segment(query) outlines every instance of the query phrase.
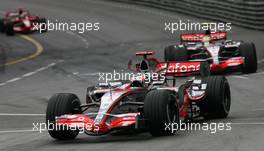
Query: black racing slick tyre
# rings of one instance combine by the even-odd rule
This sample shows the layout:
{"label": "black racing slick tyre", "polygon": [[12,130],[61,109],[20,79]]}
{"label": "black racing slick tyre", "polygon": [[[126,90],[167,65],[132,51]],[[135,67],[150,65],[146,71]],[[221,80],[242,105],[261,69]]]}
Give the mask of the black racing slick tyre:
{"label": "black racing slick tyre", "polygon": [[0,33],[4,33],[5,29],[4,20],[2,19],[0,19]]}
{"label": "black racing slick tyre", "polygon": [[147,126],[150,133],[154,136],[165,136],[172,135],[176,132],[175,131],[171,131],[171,129],[166,129],[166,125],[174,123],[179,123],[179,108],[177,103],[175,94],[171,91],[165,90],[152,90],[146,95],[144,103],[144,116],[147,120]]}
{"label": "black racing slick tyre", "polygon": [[8,22],[5,27],[5,32],[7,36],[13,36],[14,34],[14,24],[12,22]]}
{"label": "black racing slick tyre", "polygon": [[256,49],[254,43],[242,43],[239,48],[240,54],[243,58],[244,56],[244,65],[242,67],[242,72],[245,73],[255,73],[257,70],[257,60]]}
{"label": "black racing slick tyre", "polygon": [[80,101],[76,95],[68,93],[60,93],[52,96],[49,101],[46,112],[46,122],[48,126],[48,131],[51,137],[52,137],[59,140],[71,140],[75,138],[79,133],[79,131],[77,130],[72,130],[65,128],[60,127],[60,129],[56,129],[54,128],[56,123],[55,122],[55,117],[58,116],[66,114],[77,114],[81,113]]}
{"label": "black racing slick tyre", "polygon": [[206,95],[205,99],[201,101],[199,105],[201,110],[202,115],[206,118],[226,118],[228,115],[230,110],[231,102],[231,96],[229,84],[227,80],[224,76],[209,76],[204,79],[205,82],[206,80],[207,86],[206,91]]}
{"label": "black racing slick tyre", "polygon": [[172,45],[171,46],[167,46],[164,51],[164,57],[165,61],[188,61],[188,55],[186,50],[185,47],[180,47]]}

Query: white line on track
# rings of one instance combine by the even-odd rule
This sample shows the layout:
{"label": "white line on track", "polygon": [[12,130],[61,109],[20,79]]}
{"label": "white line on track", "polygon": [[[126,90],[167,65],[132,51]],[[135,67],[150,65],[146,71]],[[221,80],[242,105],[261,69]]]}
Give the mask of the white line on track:
{"label": "white line on track", "polygon": [[247,76],[251,76],[254,75],[252,76],[259,75],[264,75],[264,72],[258,72],[256,73],[250,74]]}
{"label": "white line on track", "polygon": [[97,73],[84,73],[74,72],[71,74],[81,76],[99,76],[99,74]]}
{"label": "white line on track", "polygon": [[0,113],[0,116],[44,116],[47,114],[23,114],[25,113],[19,114],[5,113]]}
{"label": "white line on track", "polygon": [[8,80],[4,82],[0,83],[0,87],[7,85],[7,84],[15,82],[27,77],[29,77],[36,74],[49,68],[56,65],[56,63],[52,63],[48,65],[35,70],[35,71],[30,72],[22,75],[23,76],[13,78],[13,79]]}
{"label": "white line on track", "polygon": [[[36,130],[31,129],[33,130],[6,130],[0,131],[0,133],[17,133],[30,132],[40,132]],[[46,130],[41,130],[44,131]]]}
{"label": "white line on track", "polygon": [[24,77],[28,77],[36,73],[37,72],[31,72],[27,73],[21,76]]}
{"label": "white line on track", "polygon": [[242,79],[250,79],[248,77],[242,76],[232,75],[234,76],[230,76],[232,77]]}
{"label": "white line on track", "polygon": [[264,59],[260,60],[259,59],[258,63],[263,63],[264,61]]}
{"label": "white line on track", "polygon": [[16,78],[11,79],[7,81],[6,82],[6,83],[10,83],[23,79],[19,77]]}
{"label": "white line on track", "polygon": [[256,122],[254,123],[230,123],[233,125],[264,125],[264,122]]}

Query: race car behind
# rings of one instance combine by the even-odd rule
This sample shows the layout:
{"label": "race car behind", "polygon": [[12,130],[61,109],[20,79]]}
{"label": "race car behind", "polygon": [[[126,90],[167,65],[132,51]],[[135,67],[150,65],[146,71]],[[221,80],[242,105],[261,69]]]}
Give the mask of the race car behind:
{"label": "race car behind", "polygon": [[[16,11],[12,12],[7,12],[4,18],[0,19],[0,32],[2,33],[6,33],[6,35],[11,36],[15,34],[16,33],[29,33],[31,32],[40,30],[40,25],[41,26],[46,26],[43,24],[46,24],[46,19],[38,16],[32,15],[26,10],[20,8]],[[41,28],[41,29],[45,29],[46,28]],[[43,32],[47,31],[45,30],[46,31],[41,31]]]}
{"label": "race car behind", "polygon": [[166,61],[196,61],[203,60],[208,62],[211,67],[211,71],[217,73],[225,71],[236,71],[240,70],[244,73],[253,73],[257,71],[257,61],[256,48],[253,42],[247,42],[231,40],[226,40],[227,36],[227,32],[215,32],[211,33],[209,29],[204,33],[199,33],[183,34],[180,36],[181,42],[180,44],[171,45],[166,47],[164,51],[164,57]]}

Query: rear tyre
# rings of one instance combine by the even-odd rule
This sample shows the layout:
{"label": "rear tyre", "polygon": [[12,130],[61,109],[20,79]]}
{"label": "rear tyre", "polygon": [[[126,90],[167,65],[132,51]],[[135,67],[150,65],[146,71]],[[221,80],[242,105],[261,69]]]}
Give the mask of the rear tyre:
{"label": "rear tyre", "polygon": [[177,104],[175,95],[173,92],[166,90],[152,90],[146,95],[144,105],[144,115],[147,120],[147,126],[149,130],[150,133],[154,136],[165,136],[172,135],[176,132],[175,131],[171,131],[167,129],[165,129],[165,124],[174,123],[179,123],[179,109],[178,104]]}
{"label": "rear tyre", "polygon": [[58,116],[68,114],[81,114],[80,101],[76,95],[68,93],[60,93],[52,96],[49,101],[46,112],[46,122],[49,127],[49,129],[48,131],[51,137],[52,137],[59,140],[70,140],[76,138],[79,132],[78,130],[67,130],[64,126],[64,131],[62,126],[59,130],[54,129],[52,126],[53,124],[57,124],[55,122],[55,117]]}
{"label": "rear tyre", "polygon": [[14,34],[14,24],[12,22],[8,22],[6,25],[5,30],[7,36],[13,36]]}
{"label": "rear tyre", "polygon": [[164,51],[164,57],[165,61],[188,61],[188,55],[186,49],[183,47],[178,47],[177,45],[177,47],[173,45],[166,47]]}
{"label": "rear tyre", "polygon": [[3,19],[0,19],[0,33],[4,33],[5,30],[4,21]]}
{"label": "rear tyre", "polygon": [[257,60],[256,49],[254,43],[242,43],[239,48],[240,53],[243,58],[244,56],[244,65],[242,67],[242,72],[245,73],[255,73],[257,70]]}
{"label": "rear tyre", "polygon": [[231,102],[231,96],[229,84],[227,80],[224,76],[210,76],[206,78],[205,77],[206,84],[207,82],[206,94],[206,98],[200,102],[199,107],[200,105],[201,111],[202,113],[205,118],[226,118],[228,115],[230,110]]}

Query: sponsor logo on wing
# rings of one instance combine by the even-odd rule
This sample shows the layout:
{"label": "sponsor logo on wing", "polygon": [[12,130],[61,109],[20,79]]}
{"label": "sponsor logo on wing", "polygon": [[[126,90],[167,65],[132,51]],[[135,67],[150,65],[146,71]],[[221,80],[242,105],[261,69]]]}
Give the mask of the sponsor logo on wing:
{"label": "sponsor logo on wing", "polygon": [[167,70],[164,72],[169,73],[182,73],[195,71],[199,71],[200,66],[200,62],[184,62],[182,63],[161,63],[158,70]]}

